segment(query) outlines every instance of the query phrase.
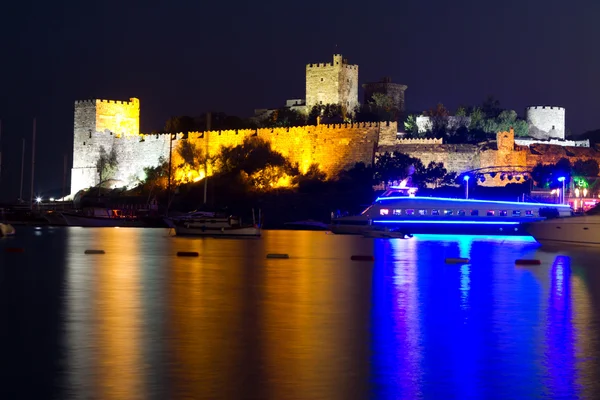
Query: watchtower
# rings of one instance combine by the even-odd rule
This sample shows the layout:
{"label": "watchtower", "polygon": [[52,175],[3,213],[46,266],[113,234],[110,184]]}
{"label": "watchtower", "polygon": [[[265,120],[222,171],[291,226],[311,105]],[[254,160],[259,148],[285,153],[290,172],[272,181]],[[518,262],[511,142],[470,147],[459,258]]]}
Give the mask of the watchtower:
{"label": "watchtower", "polygon": [[355,109],[359,104],[358,99],[358,65],[350,65],[347,60],[340,54],[333,54],[333,63],[306,64],[306,102],[308,113],[314,105],[339,104],[349,112],[353,113]]}

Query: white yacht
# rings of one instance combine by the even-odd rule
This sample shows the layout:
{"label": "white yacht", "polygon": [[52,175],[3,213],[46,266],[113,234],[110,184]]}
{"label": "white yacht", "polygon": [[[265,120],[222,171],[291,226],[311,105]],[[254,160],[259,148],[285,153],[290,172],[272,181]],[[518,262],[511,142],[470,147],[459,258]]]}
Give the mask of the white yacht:
{"label": "white yacht", "polygon": [[583,214],[569,217],[548,219],[536,222],[524,224],[524,229],[539,242],[543,244],[563,244],[589,246],[600,246],[600,205],[598,205]]}
{"label": "white yacht", "polygon": [[406,234],[432,233],[447,234],[526,235],[522,224],[526,222],[542,221],[549,217],[561,217],[572,216],[570,205],[521,202],[474,200],[415,196],[417,188],[409,188],[401,185],[391,187],[371,205],[359,215],[336,218],[332,219],[331,232],[339,234],[368,234],[370,230],[388,227]]}
{"label": "white yacht", "polygon": [[200,211],[187,214],[181,217],[164,219],[168,226],[174,229],[177,236],[194,236],[217,237],[261,237],[261,230],[259,225],[255,223],[251,224],[243,224],[241,218],[233,216],[223,215],[211,212],[204,212]]}

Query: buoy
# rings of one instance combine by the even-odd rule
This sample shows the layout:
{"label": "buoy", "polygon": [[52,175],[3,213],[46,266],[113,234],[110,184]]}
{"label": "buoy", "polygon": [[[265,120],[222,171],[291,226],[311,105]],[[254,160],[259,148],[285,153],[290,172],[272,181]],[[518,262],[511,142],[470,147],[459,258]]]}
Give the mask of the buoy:
{"label": "buoy", "polygon": [[541,261],[540,260],[532,259],[517,259],[515,262],[515,264],[520,265],[540,265],[541,263]]}
{"label": "buoy", "polygon": [[288,259],[289,257],[289,255],[288,254],[284,254],[270,253],[272,254],[267,254],[266,258],[271,259]]}
{"label": "buoy", "polygon": [[23,253],[24,251],[24,249],[22,248],[18,248],[8,247],[7,249],[6,247],[6,252],[11,253]]}
{"label": "buoy", "polygon": [[466,264],[470,262],[471,261],[467,258],[446,258],[445,262],[449,264]]}
{"label": "buoy", "polygon": [[353,255],[352,257],[351,255],[351,260],[356,261],[374,261],[374,257],[370,255]]}
{"label": "buoy", "polygon": [[182,257],[198,257],[199,255],[199,253],[197,252],[179,251],[181,252],[177,252],[177,256]]}
{"label": "buoy", "polygon": [[84,251],[85,254],[105,254],[105,251],[103,250],[97,250],[89,249]]}

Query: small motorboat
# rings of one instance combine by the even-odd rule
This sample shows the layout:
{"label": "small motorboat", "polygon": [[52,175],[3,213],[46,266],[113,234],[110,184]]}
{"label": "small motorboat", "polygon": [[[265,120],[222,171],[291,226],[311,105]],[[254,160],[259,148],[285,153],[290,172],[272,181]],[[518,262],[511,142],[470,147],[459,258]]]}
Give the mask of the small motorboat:
{"label": "small motorboat", "polygon": [[15,234],[15,230],[13,226],[9,224],[0,223],[0,237],[2,237],[11,236]]}

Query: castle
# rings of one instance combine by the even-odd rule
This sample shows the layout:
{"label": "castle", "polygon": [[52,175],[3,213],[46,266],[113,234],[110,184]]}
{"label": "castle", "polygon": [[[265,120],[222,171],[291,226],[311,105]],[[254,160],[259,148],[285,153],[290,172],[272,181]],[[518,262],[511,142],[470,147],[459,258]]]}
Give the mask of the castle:
{"label": "castle", "polygon": [[174,151],[181,140],[191,140],[199,148],[205,149],[208,155],[216,155],[222,146],[233,146],[241,144],[246,137],[256,136],[270,141],[273,149],[281,153],[293,163],[297,163],[305,173],[312,163],[317,163],[322,171],[332,176],[360,161],[371,165],[379,141],[383,139],[392,142],[396,140],[397,126],[396,122],[379,123],[364,123],[236,130],[201,132],[190,132],[186,137],[182,134],[143,134],[139,132],[139,122],[140,104],[138,99],[133,98],[127,101],[89,100],[75,102],[75,117],[73,166],[71,176],[71,194],[99,184],[100,180],[97,164],[102,147],[108,154],[113,148],[117,156],[118,170],[113,178],[115,187],[132,186],[145,179],[144,168],[157,166],[161,158],[168,161],[170,148],[169,137],[173,137],[172,147]]}
{"label": "castle", "polygon": [[[443,144],[441,139],[401,139],[396,122],[362,123],[200,132],[161,134],[140,134],[140,101],[132,97],[130,101],[96,100],[76,101],[74,109],[74,129],[73,166],[71,174],[71,195],[100,183],[100,175],[96,166],[102,151],[116,153],[118,168],[113,178],[113,187],[133,186],[145,179],[145,168],[158,166],[161,159],[169,160],[171,143],[174,150],[182,139],[192,141],[210,156],[218,153],[221,147],[241,144],[246,137],[255,136],[270,141],[273,149],[281,153],[304,172],[314,163],[330,177],[358,162],[372,164],[378,152],[398,151],[420,159],[426,165],[431,161],[442,162],[448,171],[462,172],[496,166],[517,166],[530,169],[539,162],[554,162],[563,157],[571,159],[600,159],[600,152],[595,148],[589,148],[589,142],[565,141],[565,109],[560,107],[530,107],[526,110],[531,138],[514,138],[514,132],[498,132],[497,140],[481,145],[459,144]],[[306,99],[288,100],[287,107],[305,112],[312,105],[337,103],[351,110],[358,105],[358,66],[349,64],[342,56],[335,54],[332,63],[306,65]],[[365,94],[380,93],[391,95],[400,110],[404,109],[404,97],[405,85],[393,84],[388,78],[378,82],[364,85]],[[491,173],[484,184],[498,186],[509,183]]]}

